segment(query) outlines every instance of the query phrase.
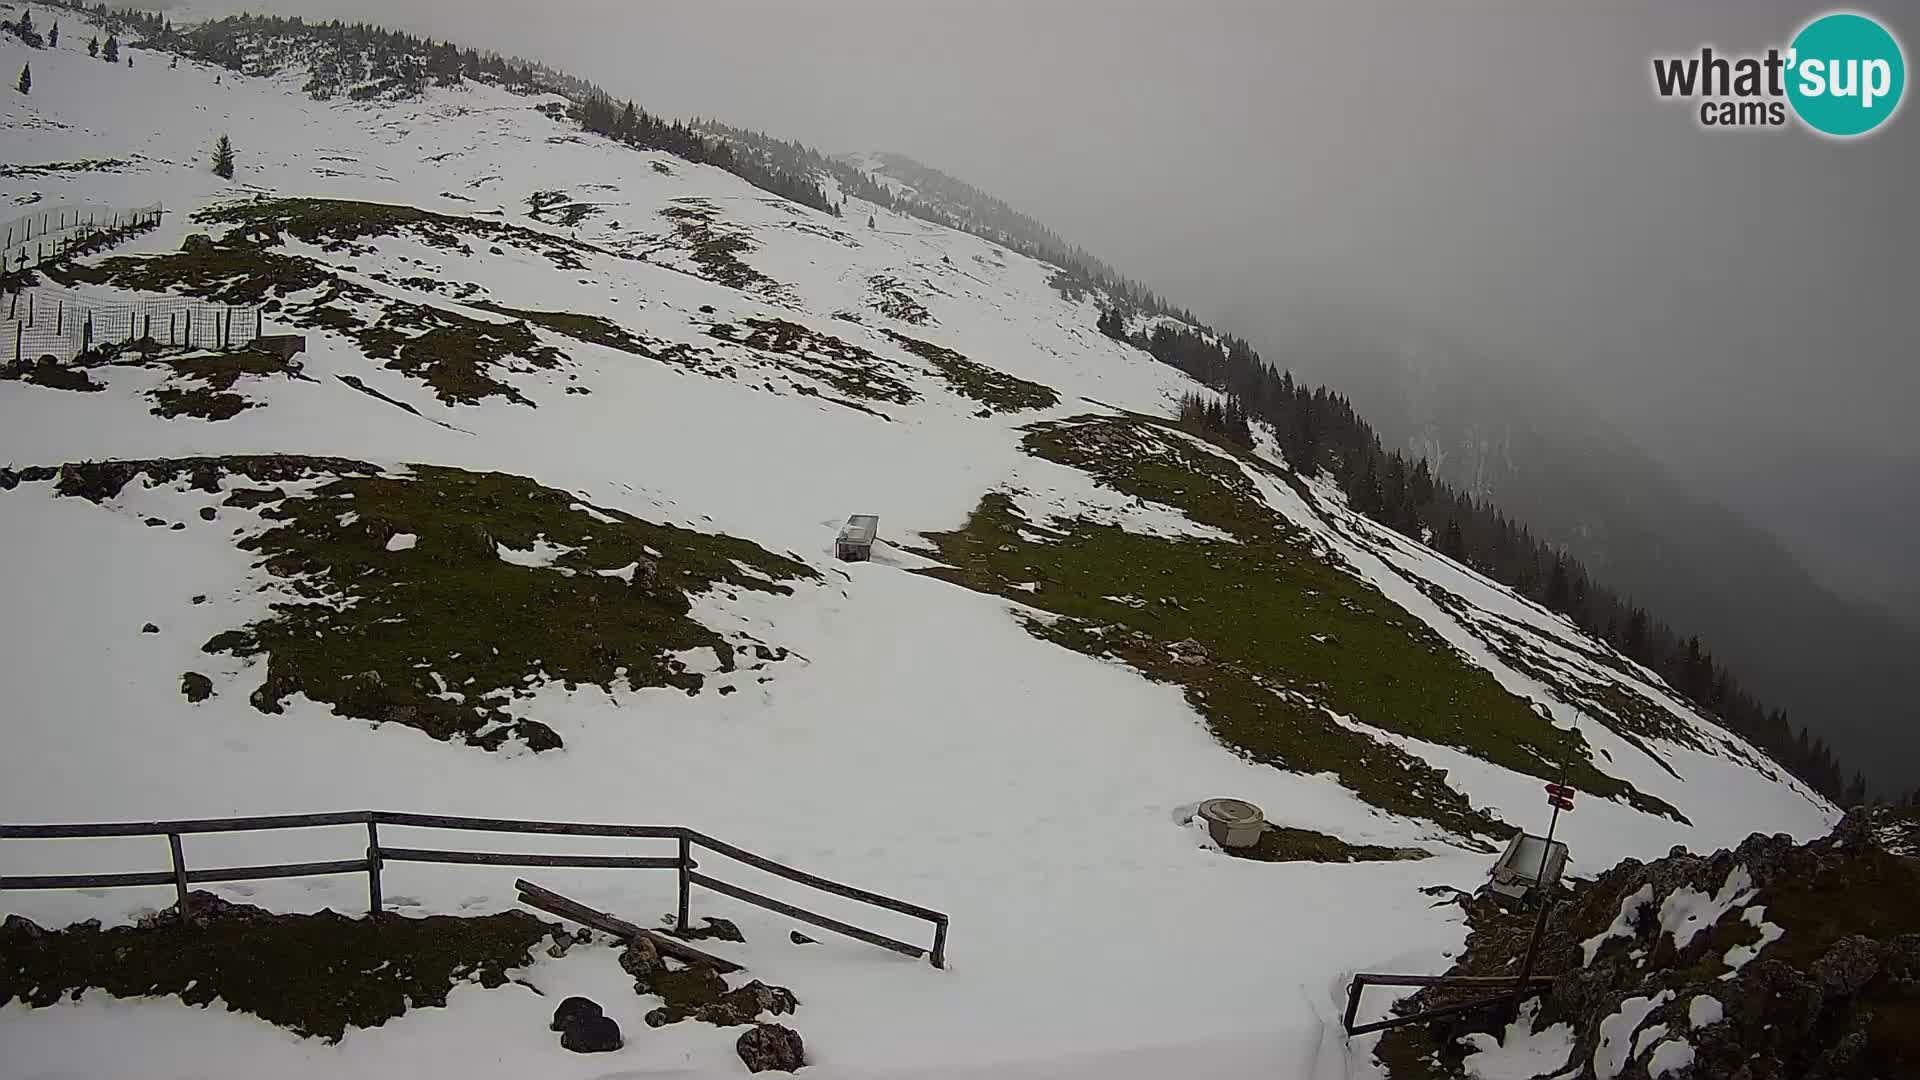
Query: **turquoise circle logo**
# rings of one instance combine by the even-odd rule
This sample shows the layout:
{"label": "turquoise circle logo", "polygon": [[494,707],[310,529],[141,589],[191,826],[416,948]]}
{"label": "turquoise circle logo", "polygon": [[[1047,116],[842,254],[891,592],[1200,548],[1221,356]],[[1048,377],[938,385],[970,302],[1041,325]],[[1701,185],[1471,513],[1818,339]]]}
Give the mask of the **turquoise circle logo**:
{"label": "turquoise circle logo", "polygon": [[1835,13],[1818,18],[1803,28],[1791,43],[1788,97],[1796,114],[1810,127],[1829,136],[1848,137],[1866,134],[1885,122],[1898,107],[1904,88],[1904,58],[1898,43],[1889,31],[1871,18],[1851,13]]}

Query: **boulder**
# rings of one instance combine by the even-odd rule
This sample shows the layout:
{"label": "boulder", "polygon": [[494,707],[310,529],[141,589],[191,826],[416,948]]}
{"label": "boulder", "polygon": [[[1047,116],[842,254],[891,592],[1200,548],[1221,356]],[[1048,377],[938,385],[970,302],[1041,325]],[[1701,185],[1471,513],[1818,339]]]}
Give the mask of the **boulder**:
{"label": "boulder", "polygon": [[666,970],[666,966],[659,956],[657,950],[652,941],[644,937],[634,937],[620,954],[618,960],[621,969],[639,981],[649,980],[659,973]]}
{"label": "boulder", "polygon": [[182,244],[181,251],[190,254],[200,254],[209,253],[215,250],[215,244],[211,236],[207,234],[191,234],[186,236]]}
{"label": "boulder", "polygon": [[615,1021],[603,1015],[579,1017],[562,1031],[561,1047],[577,1053],[597,1053],[617,1051],[624,1045],[620,1029]]}
{"label": "boulder", "polygon": [[550,1026],[551,1031],[562,1031],[584,1019],[599,1017],[603,1015],[602,1007],[590,999],[578,996],[570,996],[561,1002],[555,1011]]}
{"label": "boulder", "polygon": [[794,1072],[805,1064],[803,1041],[798,1033],[787,1027],[775,1024],[757,1024],[740,1036],[736,1043],[736,1051],[750,1072],[775,1071]]}

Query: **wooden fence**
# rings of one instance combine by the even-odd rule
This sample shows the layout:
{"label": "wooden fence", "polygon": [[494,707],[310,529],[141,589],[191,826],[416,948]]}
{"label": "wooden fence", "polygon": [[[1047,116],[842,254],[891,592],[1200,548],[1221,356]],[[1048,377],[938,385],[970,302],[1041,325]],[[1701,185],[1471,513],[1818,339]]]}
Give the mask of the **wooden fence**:
{"label": "wooden fence", "polygon": [[[166,836],[171,853],[171,869],[128,873],[60,875],[0,875],[0,890],[93,889],[174,885],[181,918],[187,918],[189,886],[199,884],[358,873],[367,874],[370,911],[382,911],[381,870],[388,861],[475,865],[675,870],[679,878],[677,926],[688,929],[692,888],[696,886],[874,945],[944,967],[949,916],[924,907],[822,878],[784,865],[684,827],[569,823],[460,817],[377,811],[350,812],[125,823],[0,825],[0,839],[37,839]],[[363,825],[368,836],[365,856],[353,859],[191,870],[184,857],[181,837],[193,834],[246,832]],[[933,940],[929,949],[851,925],[699,872],[692,854],[697,847],[816,890],[933,923]],[[383,846],[379,826],[507,833],[676,840],[677,852],[672,856],[504,853]]]}

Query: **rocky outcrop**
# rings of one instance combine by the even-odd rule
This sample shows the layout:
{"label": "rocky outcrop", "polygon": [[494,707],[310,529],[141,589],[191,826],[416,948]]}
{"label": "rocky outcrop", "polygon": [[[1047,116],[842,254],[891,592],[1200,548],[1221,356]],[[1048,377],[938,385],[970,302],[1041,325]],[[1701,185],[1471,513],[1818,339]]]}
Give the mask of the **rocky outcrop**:
{"label": "rocky outcrop", "polygon": [[[1914,810],[1851,813],[1828,837],[1800,846],[1787,837],[1754,835],[1735,849],[1701,857],[1679,849],[1649,864],[1632,859],[1562,895],[1547,921],[1537,970],[1558,975],[1529,1023],[1534,1034],[1559,1027],[1568,1042],[1567,1057],[1548,1073],[1583,1080],[1847,1080],[1920,1075],[1920,956],[1920,861],[1884,838],[1900,836]],[[1402,1028],[1383,1037],[1377,1052],[1395,1080],[1472,1075],[1471,1050],[1528,1033],[1506,1027],[1507,1011],[1493,1008],[1432,1029]],[[1467,903],[1472,932],[1454,974],[1512,975],[1535,919],[1532,912],[1508,913],[1482,897]],[[1400,1005],[1406,1011],[1454,1003],[1460,991],[1426,990]]]}
{"label": "rocky outcrop", "polygon": [[759,1024],[742,1034],[736,1043],[736,1050],[750,1072],[774,1071],[795,1072],[805,1064],[804,1045],[798,1033],[787,1027],[775,1024]]}

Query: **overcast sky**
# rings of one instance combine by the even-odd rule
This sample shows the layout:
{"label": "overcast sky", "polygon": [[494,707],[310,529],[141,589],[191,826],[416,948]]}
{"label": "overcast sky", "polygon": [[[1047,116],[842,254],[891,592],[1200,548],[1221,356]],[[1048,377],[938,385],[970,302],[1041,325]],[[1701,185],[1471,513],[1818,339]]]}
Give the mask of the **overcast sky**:
{"label": "overcast sky", "polygon": [[[260,0],[255,9],[365,19],[545,60],[665,115],[709,115],[825,148],[900,150],[994,192],[1200,314],[1259,343],[1284,339],[1287,322],[1327,302],[1436,330],[1561,378],[1651,451],[1714,487],[1736,480],[1748,447],[1811,466],[1782,482],[1804,487],[1851,454],[1920,466],[1920,358],[1914,253],[1920,238],[1920,117],[1911,105],[1874,136],[1842,145],[1797,130],[1719,134],[1700,131],[1689,106],[1653,97],[1650,56],[1783,45],[1822,6],[1768,2],[1519,4],[982,2],[769,3],[621,0]],[[1920,11],[1886,5],[1892,30],[1920,42]]]}

